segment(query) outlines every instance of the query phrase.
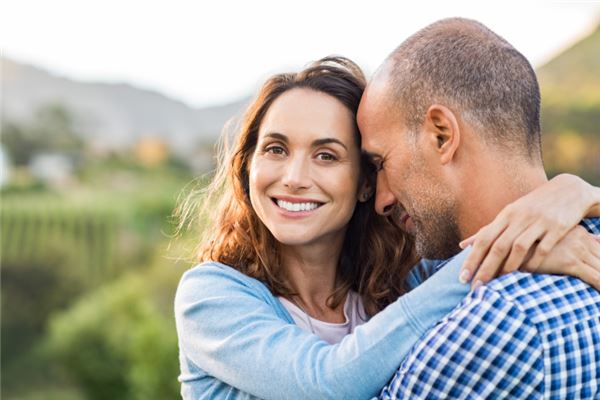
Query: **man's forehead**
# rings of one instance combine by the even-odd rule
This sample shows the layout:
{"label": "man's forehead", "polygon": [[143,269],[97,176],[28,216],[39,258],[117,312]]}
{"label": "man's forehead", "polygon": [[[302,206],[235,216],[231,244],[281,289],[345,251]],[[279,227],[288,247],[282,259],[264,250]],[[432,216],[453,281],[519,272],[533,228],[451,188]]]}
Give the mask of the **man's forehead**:
{"label": "man's forehead", "polygon": [[374,112],[381,109],[381,106],[385,104],[385,99],[389,97],[389,85],[383,77],[379,76],[375,76],[367,85],[362,96],[359,110],[364,112],[365,116],[369,117]]}

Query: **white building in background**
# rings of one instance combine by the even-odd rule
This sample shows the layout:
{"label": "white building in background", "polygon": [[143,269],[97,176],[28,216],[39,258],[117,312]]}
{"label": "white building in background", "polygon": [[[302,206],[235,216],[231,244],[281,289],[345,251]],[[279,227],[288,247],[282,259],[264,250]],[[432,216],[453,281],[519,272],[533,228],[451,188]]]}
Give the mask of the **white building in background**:
{"label": "white building in background", "polygon": [[60,187],[70,185],[73,181],[73,174],[74,166],[72,160],[68,157],[66,155],[53,153],[39,153],[32,158],[29,164],[29,169],[32,176],[41,181],[51,186],[56,186]]}
{"label": "white building in background", "polygon": [[10,176],[10,160],[4,148],[0,144],[0,187],[4,186],[9,182]]}

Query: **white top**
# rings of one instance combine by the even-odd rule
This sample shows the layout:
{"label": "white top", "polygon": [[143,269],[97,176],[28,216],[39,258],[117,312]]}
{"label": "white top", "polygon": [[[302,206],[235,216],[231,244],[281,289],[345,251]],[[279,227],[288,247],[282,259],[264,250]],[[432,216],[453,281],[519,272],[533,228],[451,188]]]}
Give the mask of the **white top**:
{"label": "white top", "polygon": [[[356,326],[363,324],[367,319],[367,315],[364,309],[361,297],[355,292],[349,290],[343,309],[346,321],[343,323],[331,323],[318,320],[311,317],[296,305],[290,301],[280,296],[278,298],[289,313],[297,325],[304,330],[315,334],[332,345],[341,341],[343,337],[353,332]],[[311,330],[311,323],[314,331]]]}

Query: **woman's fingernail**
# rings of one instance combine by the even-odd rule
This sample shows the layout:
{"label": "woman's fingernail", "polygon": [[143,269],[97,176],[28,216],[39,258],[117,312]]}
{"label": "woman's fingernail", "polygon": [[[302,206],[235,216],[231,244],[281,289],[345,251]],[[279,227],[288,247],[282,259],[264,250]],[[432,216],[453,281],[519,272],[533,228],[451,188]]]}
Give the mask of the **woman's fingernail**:
{"label": "woman's fingernail", "polygon": [[472,291],[474,291],[483,285],[483,282],[480,280],[476,280],[478,281],[475,281],[472,287]]}
{"label": "woman's fingernail", "polygon": [[459,245],[460,248],[463,249],[464,249],[465,245],[464,247],[464,242],[460,242]]}
{"label": "woman's fingernail", "polygon": [[459,282],[463,283],[464,284],[468,283],[471,277],[471,273],[470,270],[466,269],[463,269],[460,274],[459,277]]}

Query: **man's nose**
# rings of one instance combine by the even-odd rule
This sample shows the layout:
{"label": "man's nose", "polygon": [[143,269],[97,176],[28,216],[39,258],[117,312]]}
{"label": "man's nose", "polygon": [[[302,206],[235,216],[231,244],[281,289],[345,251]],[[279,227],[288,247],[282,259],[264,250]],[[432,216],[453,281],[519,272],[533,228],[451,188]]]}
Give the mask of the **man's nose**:
{"label": "man's nose", "polygon": [[297,155],[288,158],[288,162],[282,167],[284,168],[282,182],[287,188],[294,190],[310,187],[310,166],[308,161],[301,155]]}
{"label": "man's nose", "polygon": [[397,204],[397,200],[391,191],[390,191],[386,176],[382,173],[378,173],[377,178],[376,192],[375,205],[375,209],[378,214],[386,216],[390,214],[393,210]]}

